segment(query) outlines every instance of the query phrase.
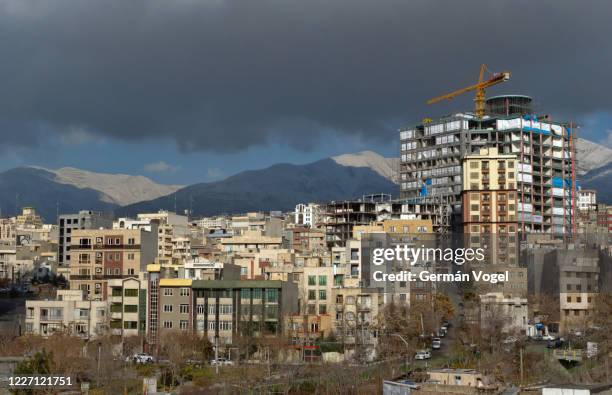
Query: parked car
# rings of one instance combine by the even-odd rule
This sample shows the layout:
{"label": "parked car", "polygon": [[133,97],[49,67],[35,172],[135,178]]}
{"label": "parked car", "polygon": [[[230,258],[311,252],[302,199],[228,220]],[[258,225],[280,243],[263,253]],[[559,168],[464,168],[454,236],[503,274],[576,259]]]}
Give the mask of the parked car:
{"label": "parked car", "polygon": [[155,361],[154,357],[148,354],[144,353],[138,353],[131,356],[132,357],[127,357],[126,361],[128,362],[132,362],[138,364],[154,363]]}
{"label": "parked car", "polygon": [[222,358],[219,358],[211,360],[210,364],[213,366],[219,365],[220,366],[233,366],[234,364],[234,362],[225,358],[221,357]]}
{"label": "parked car", "polygon": [[560,338],[557,338],[553,340],[549,340],[547,344],[547,348],[560,348],[562,347],[564,343],[564,339]]}
{"label": "parked car", "polygon": [[431,352],[428,350],[419,350],[415,355],[414,359],[417,360],[423,360],[430,359],[431,357]]}
{"label": "parked car", "polygon": [[437,337],[433,339],[432,344],[432,348],[435,349],[440,349],[441,347],[441,339],[438,337]]}
{"label": "parked car", "polygon": [[513,336],[510,336],[503,340],[502,339],[502,343],[505,344],[513,344],[517,342],[518,340],[517,338]]}
{"label": "parked car", "polygon": [[554,340],[555,338],[555,337],[549,334],[542,336],[542,340],[549,341]]}

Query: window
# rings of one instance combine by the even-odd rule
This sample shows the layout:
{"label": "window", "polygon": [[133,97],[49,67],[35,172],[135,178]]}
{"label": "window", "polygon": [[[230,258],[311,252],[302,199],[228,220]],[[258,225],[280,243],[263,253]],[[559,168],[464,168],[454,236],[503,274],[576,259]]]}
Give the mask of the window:
{"label": "window", "polygon": [[133,253],[128,253],[127,255],[127,259],[130,260],[134,260],[135,258],[135,254]]}
{"label": "window", "polygon": [[568,296],[566,299],[567,302],[570,303],[571,303],[572,299],[571,296]]}
{"label": "window", "polygon": [[326,290],[319,290],[319,300],[326,300]]}
{"label": "window", "polygon": [[319,276],[319,286],[326,286],[327,284],[327,276]]}
{"label": "window", "polygon": [[186,320],[181,320],[180,323],[180,329],[183,330],[187,330],[188,328],[188,321]]}
{"label": "window", "polygon": [[475,161],[471,161],[470,164],[470,168],[473,169],[478,169],[479,166],[478,165],[479,163]]}
{"label": "window", "polygon": [[124,329],[138,329],[137,321],[124,321]]}
{"label": "window", "polygon": [[267,289],[266,292],[266,298],[268,303],[278,303],[278,290],[276,289]]}
{"label": "window", "polygon": [[133,275],[135,274],[135,270],[132,268],[128,268],[127,270],[127,274],[129,275]]}
{"label": "window", "polygon": [[316,284],[316,276],[312,275],[309,275],[308,278],[308,285],[311,286],[315,286]]}
{"label": "window", "polygon": [[309,290],[308,293],[308,300],[316,300],[316,291],[314,290]]}
{"label": "window", "polygon": [[129,313],[134,313],[138,312],[138,306],[136,305],[124,305],[124,312]]}
{"label": "window", "polygon": [[112,291],[111,295],[114,296],[122,296],[122,292],[121,288],[115,287],[111,289],[113,290]]}
{"label": "window", "polygon": [[581,303],[582,300],[581,297],[578,296],[576,300],[577,303]]}
{"label": "window", "polygon": [[181,303],[179,312],[182,314],[188,314],[189,312],[189,305],[187,304],[182,304]]}
{"label": "window", "polygon": [[164,312],[172,312],[173,310],[173,306],[171,305],[164,305]]}
{"label": "window", "polygon": [[319,307],[319,313],[320,315],[327,314],[327,312],[326,305],[324,304],[320,304]]}
{"label": "window", "polygon": [[173,289],[171,288],[164,288],[164,296],[173,296]]}
{"label": "window", "polygon": [[134,245],[135,243],[135,239],[133,238],[128,238],[128,245]]}
{"label": "window", "polygon": [[202,304],[198,304],[197,307],[197,314],[204,314],[205,308],[206,307]]}
{"label": "window", "polygon": [[190,289],[188,288],[181,288],[180,292],[180,296],[189,296],[190,294]]}
{"label": "window", "polygon": [[171,329],[173,326],[173,325],[172,321],[164,321],[163,326],[163,327],[167,329]]}

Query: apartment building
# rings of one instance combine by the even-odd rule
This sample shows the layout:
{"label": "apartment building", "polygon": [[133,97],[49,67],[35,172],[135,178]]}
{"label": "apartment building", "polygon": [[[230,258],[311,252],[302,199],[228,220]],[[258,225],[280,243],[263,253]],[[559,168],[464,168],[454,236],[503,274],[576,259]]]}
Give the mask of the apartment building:
{"label": "apartment building", "polygon": [[61,332],[88,339],[107,333],[109,323],[108,319],[107,302],[88,300],[81,290],[58,290],[56,300],[26,300],[26,306],[25,329],[26,333],[47,337],[57,332]]}
{"label": "apartment building", "polygon": [[248,253],[257,252],[263,250],[274,249],[278,249],[282,248],[282,237],[273,237],[264,235],[262,231],[256,231],[250,230],[228,238],[223,238],[220,243],[223,251],[229,254],[236,253]]}
{"label": "apartment building", "polygon": [[107,292],[109,308],[109,323],[110,333],[114,335],[119,335],[123,337],[140,335],[144,336],[146,332],[146,291],[147,281],[138,277],[129,277],[125,278],[109,279],[107,284],[108,288]]}
{"label": "apartment building", "polygon": [[536,244],[524,254],[529,266],[529,292],[535,294],[543,294],[558,298],[560,310],[560,331],[565,332],[572,330],[583,330],[587,329],[594,309],[594,303],[602,285],[600,276],[601,272],[599,250],[579,247],[573,244],[554,244],[541,242]]}
{"label": "apartment building", "polygon": [[70,252],[70,288],[83,290],[88,298],[106,300],[108,296],[107,292],[108,280],[113,279],[119,279],[138,276],[139,273],[146,270],[146,265],[153,262],[157,255],[157,236],[155,232],[142,229],[98,229],[96,230],[73,230],[72,235],[72,244]]}
{"label": "apartment building", "polygon": [[161,210],[156,213],[141,213],[136,216],[139,221],[147,221],[152,224],[156,225],[158,235],[157,246],[157,263],[164,265],[168,265],[173,263],[173,238],[184,237],[190,234],[188,219],[186,216],[179,215],[165,210]]}
{"label": "apartment building", "polygon": [[294,223],[297,225],[306,226],[312,228],[317,226],[321,220],[320,216],[320,212],[321,208],[318,204],[313,203],[303,204],[301,203],[296,205],[294,212]]}
{"label": "apartment building", "polygon": [[287,248],[295,250],[298,253],[321,253],[326,250],[325,233],[322,229],[314,229],[300,226],[288,229],[284,233],[284,237],[287,243]]}
{"label": "apartment building", "polygon": [[16,252],[17,252],[15,248],[2,248],[0,251],[0,279],[13,279],[15,266],[17,261],[16,256]]}
{"label": "apartment building", "polygon": [[597,192],[592,189],[579,189],[578,192],[577,206],[579,211],[595,211],[597,208]]}
{"label": "apartment building", "polygon": [[196,223],[199,228],[212,230],[215,229],[227,229],[229,222],[228,218],[223,216],[216,217],[208,217],[202,218],[196,222]]}
{"label": "apartment building", "polygon": [[189,331],[207,336],[211,342],[223,345],[232,343],[233,335],[240,334],[250,336],[280,335],[283,331],[283,317],[297,313],[297,286],[293,283],[277,281],[245,280],[199,280],[162,278],[154,266],[149,273],[149,296],[148,315],[149,323],[148,334],[149,342],[155,344],[164,331],[175,330]]}
{"label": "apartment building", "polygon": [[589,322],[594,309],[594,303],[599,291],[599,276],[600,272],[599,263],[599,258],[593,253],[573,257],[571,260],[567,258],[562,258],[559,268],[559,297],[561,313],[560,327],[562,331],[567,331],[574,330],[583,331],[589,327]]}
{"label": "apartment building", "polygon": [[480,296],[480,323],[481,329],[485,330],[490,329],[496,332],[509,333],[519,333],[526,334],[529,323],[529,308],[527,298],[517,297],[510,297],[500,293],[488,293]]}
{"label": "apartment building", "polygon": [[[450,230],[453,224],[461,220],[463,183],[465,176],[462,161],[466,156],[476,154],[483,147],[497,147],[499,154],[515,156],[515,183],[508,178],[504,181],[507,189],[518,189],[517,218],[521,232],[531,232],[555,234],[569,233],[572,228],[573,207],[575,199],[574,150],[571,137],[572,126],[533,116],[530,97],[520,97],[523,104],[497,112],[501,107],[493,104],[517,98],[513,95],[487,99],[490,113],[482,119],[466,113],[455,114],[400,131],[401,156],[400,165],[400,197],[405,200],[404,212],[422,217],[426,215],[443,216],[447,220],[437,219],[433,224]],[[511,183],[515,184],[513,188],[509,188]]]}
{"label": "apartment building", "polygon": [[376,334],[377,330],[376,320],[383,302],[378,290],[369,288],[356,288],[334,287],[332,290],[332,300],[334,301],[332,315],[332,329],[337,339],[342,342],[349,353],[361,353],[366,359],[370,359],[374,357],[377,340]]}
{"label": "apartment building", "polygon": [[70,252],[73,237],[72,233],[76,230],[87,230],[105,228],[111,228],[113,225],[112,214],[90,211],[80,211],[75,214],[63,214],[58,217],[58,229],[59,233],[58,246],[58,264],[60,267],[65,266],[69,266],[71,262],[71,256]]}

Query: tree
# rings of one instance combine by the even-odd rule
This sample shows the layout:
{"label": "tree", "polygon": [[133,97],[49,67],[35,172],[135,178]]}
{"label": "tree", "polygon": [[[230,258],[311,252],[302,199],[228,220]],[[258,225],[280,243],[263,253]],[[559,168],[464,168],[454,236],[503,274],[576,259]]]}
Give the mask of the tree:
{"label": "tree", "polygon": [[25,360],[18,363],[15,368],[14,373],[17,374],[48,374],[55,373],[53,366],[53,353],[44,349],[41,351],[37,352],[31,357]]}
{"label": "tree", "polygon": [[447,294],[437,293],[434,298],[434,311],[436,312],[440,319],[449,320],[453,318],[455,311],[454,305]]}
{"label": "tree", "polygon": [[213,346],[206,337],[202,337],[197,334],[185,331],[171,330],[167,330],[162,332],[160,339],[160,354],[168,358],[170,362],[170,381],[178,380],[180,382],[183,378],[179,373],[187,364],[191,360],[204,362],[213,355]]}

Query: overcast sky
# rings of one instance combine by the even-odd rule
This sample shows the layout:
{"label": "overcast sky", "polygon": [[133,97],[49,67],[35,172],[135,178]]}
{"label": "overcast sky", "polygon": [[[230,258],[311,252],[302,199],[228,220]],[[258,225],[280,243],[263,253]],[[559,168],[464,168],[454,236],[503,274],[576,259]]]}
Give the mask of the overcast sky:
{"label": "overcast sky", "polygon": [[612,146],[612,42],[612,1],[430,0],[171,0],[148,1],[140,0],[0,0],[0,132],[2,136],[0,170],[27,163],[53,168],[71,166],[97,171],[144,174],[162,182],[187,183],[217,179],[244,169],[258,168],[279,162],[305,163],[331,155],[369,149],[388,155],[397,155],[397,129],[425,117],[473,108],[471,93],[448,103],[426,106],[426,99],[474,82],[483,61],[493,71],[511,70],[512,81],[490,89],[488,94],[517,93],[534,96],[538,112],[581,123],[581,136]]}

